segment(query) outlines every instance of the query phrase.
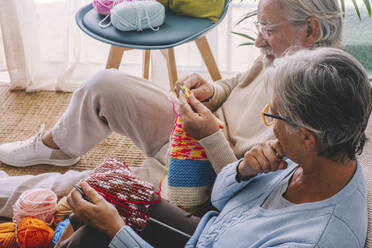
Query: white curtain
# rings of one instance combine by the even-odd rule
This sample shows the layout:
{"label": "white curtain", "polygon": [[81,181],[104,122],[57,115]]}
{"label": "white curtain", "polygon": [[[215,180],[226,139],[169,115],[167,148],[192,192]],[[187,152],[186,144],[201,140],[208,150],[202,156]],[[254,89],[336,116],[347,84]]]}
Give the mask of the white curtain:
{"label": "white curtain", "polygon": [[[110,46],[93,39],[80,31],[75,22],[75,13],[83,6],[91,2],[90,0],[0,0],[0,72],[7,70],[10,78],[9,89],[23,89],[27,91],[44,90],[51,90],[72,91],[96,72],[103,69],[108,55]],[[231,29],[238,18],[246,11],[254,8],[256,3],[242,4],[237,0],[231,5],[228,15],[218,28],[208,33],[208,39],[221,71],[225,77],[249,67],[252,61],[258,54],[258,50],[251,47],[239,47],[238,45],[246,40],[231,34]],[[192,72],[198,72],[208,77],[207,73],[195,44],[193,42],[176,47],[176,59],[179,77]],[[141,76],[142,52],[133,50],[125,53],[120,69]],[[166,88],[168,81],[164,58],[157,52],[152,52],[152,61],[151,78],[156,81],[163,82]],[[249,23],[246,27],[253,28]],[[0,74],[0,81],[4,81]]]}

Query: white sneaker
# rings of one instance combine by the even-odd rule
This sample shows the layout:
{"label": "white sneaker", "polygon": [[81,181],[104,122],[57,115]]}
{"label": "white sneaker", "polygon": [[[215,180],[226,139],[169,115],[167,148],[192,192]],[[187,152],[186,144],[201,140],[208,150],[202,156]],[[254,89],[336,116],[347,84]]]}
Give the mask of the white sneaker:
{"label": "white sneaker", "polygon": [[9,143],[4,144],[0,145],[0,161],[8,165],[19,167],[25,167],[40,164],[45,164],[59,166],[68,166],[72,165],[76,163],[80,160],[80,157],[72,158],[67,155],[58,149],[53,149],[48,147],[42,142],[43,130],[41,130],[37,135],[27,140]]}

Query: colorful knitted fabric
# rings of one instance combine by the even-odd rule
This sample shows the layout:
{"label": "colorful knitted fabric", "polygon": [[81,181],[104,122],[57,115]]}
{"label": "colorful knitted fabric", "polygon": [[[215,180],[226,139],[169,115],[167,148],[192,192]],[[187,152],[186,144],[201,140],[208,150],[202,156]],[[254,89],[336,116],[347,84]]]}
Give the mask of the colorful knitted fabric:
{"label": "colorful knitted fabric", "polygon": [[[135,177],[127,165],[120,161],[112,158],[105,160],[101,165],[94,169],[85,181],[107,200],[115,206],[120,214],[126,219],[126,223],[134,229],[137,230],[143,230],[145,227],[149,218],[147,214],[149,205],[160,201],[159,192],[154,192],[154,187],[152,184]],[[158,195],[157,199],[153,201],[154,194]]]}
{"label": "colorful knitted fabric", "polygon": [[[174,128],[171,137],[171,146],[168,161],[168,200],[173,203],[181,207],[191,213],[196,213],[201,205],[207,202],[210,195],[210,191],[216,175],[208,159],[204,149],[197,140],[188,135],[182,128],[182,121],[181,116],[177,115]],[[224,128],[220,122],[220,129]],[[186,98],[189,94],[185,94]]]}

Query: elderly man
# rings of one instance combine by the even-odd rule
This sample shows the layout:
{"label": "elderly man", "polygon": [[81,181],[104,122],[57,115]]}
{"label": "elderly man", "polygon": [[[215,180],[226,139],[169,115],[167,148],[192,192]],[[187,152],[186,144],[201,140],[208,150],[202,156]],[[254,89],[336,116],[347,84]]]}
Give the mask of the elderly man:
{"label": "elderly man", "polygon": [[[266,129],[258,117],[262,107],[270,100],[262,79],[262,74],[275,57],[279,57],[291,47],[304,48],[311,48],[319,46],[328,46],[337,47],[340,43],[342,24],[340,9],[337,0],[320,1],[316,0],[260,0],[258,8],[258,20],[256,24],[258,31],[256,46],[262,49],[263,55],[258,58],[251,69],[232,78],[209,83],[195,73],[177,82],[191,88],[190,104],[181,105],[180,111],[185,131],[200,141],[216,173],[226,165],[242,157],[246,151],[258,143],[273,137],[272,129]],[[135,170],[136,175],[157,185],[160,180],[168,146],[168,141],[175,117],[168,99],[168,94],[147,81],[116,70],[107,70],[97,74],[74,93],[69,106],[65,113],[51,131],[40,133],[27,141],[4,144],[0,146],[0,161],[9,165],[21,167],[37,164],[48,164],[60,166],[71,165],[79,161],[79,156],[85,153],[113,131],[129,137],[148,157],[140,168]],[[39,182],[35,178],[15,179],[7,178],[6,182],[0,182],[6,184],[8,188],[17,188],[18,193],[37,184],[52,188],[56,182],[64,181],[65,189],[75,181],[66,176],[48,177]],[[12,200],[3,197],[0,190],[0,215],[8,214]],[[220,131],[212,112],[224,123],[225,129]],[[12,198],[17,198],[15,193]]]}
{"label": "elderly man", "polygon": [[[167,223],[193,235],[184,247],[215,247],[260,248],[266,247],[337,248],[341,247],[356,248],[364,247],[367,230],[367,209],[366,186],[361,167],[356,160],[356,155],[362,152],[366,139],[365,131],[372,108],[372,89],[365,71],[357,61],[342,50],[330,48],[320,48],[312,51],[301,51],[292,56],[281,58],[274,62],[275,66],[265,72],[269,84],[274,86],[272,100],[263,109],[262,115],[263,121],[267,126],[272,125],[276,139],[258,144],[245,153],[244,158],[228,165],[218,174],[212,193],[212,203],[219,211],[210,211],[200,219],[186,219],[180,214],[178,218],[182,223],[177,222],[177,216],[166,216]],[[62,243],[61,247],[110,247],[114,248],[129,247],[152,247],[153,241],[141,232],[137,233],[120,218],[115,208],[109,204],[87,184],[82,184],[91,202],[84,200],[78,191],[73,191],[67,199],[74,211],[84,222],[103,231],[96,243],[88,243],[92,235],[83,236],[74,234],[68,241]],[[154,231],[154,239],[163,241],[158,247],[180,247],[171,243],[173,234],[158,234]],[[155,213],[150,214],[156,219],[169,213],[175,206],[158,206]],[[195,225],[193,230],[184,230],[191,225]],[[153,228],[151,223],[144,230]],[[75,230],[80,230],[79,226],[75,226]]]}

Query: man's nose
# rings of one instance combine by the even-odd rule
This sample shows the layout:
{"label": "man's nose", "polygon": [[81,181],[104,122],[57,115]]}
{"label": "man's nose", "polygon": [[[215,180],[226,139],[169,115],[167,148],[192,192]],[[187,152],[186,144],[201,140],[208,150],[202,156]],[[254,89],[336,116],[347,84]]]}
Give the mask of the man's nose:
{"label": "man's nose", "polygon": [[258,48],[262,48],[267,46],[267,42],[266,39],[264,39],[262,34],[259,32],[256,39],[255,44],[256,47]]}

